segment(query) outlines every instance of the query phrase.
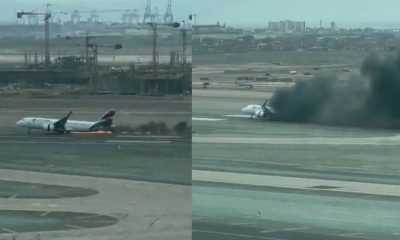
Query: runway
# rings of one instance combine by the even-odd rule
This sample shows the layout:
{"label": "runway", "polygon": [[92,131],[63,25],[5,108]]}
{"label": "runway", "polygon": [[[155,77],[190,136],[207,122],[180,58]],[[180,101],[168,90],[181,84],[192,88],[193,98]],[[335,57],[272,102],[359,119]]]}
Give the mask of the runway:
{"label": "runway", "polygon": [[226,172],[208,171],[192,170],[192,180],[195,181],[211,183],[220,183],[236,185],[245,185],[249,187],[255,186],[260,187],[296,190],[307,191],[311,192],[315,190],[319,192],[329,192],[333,195],[339,195],[339,193],[349,193],[353,195],[359,194],[369,196],[396,197],[400,201],[400,185],[381,184],[356,182],[318,179],[276,176],[272,176],[255,174],[233,173]]}
{"label": "runway", "polygon": [[[278,192],[267,190],[256,190],[249,187],[245,188],[227,187],[199,185],[193,189],[194,220],[193,224],[194,234],[198,231],[199,237],[194,239],[205,239],[205,234],[211,239],[228,239],[231,235],[237,239],[244,235],[256,236],[260,239],[272,237],[279,239],[299,239],[294,236],[307,236],[311,239],[350,239],[349,236],[356,235],[363,239],[398,239],[399,228],[397,223],[400,219],[399,201],[388,201],[383,198],[379,199],[373,199],[339,195],[311,194],[295,192]],[[291,229],[290,232],[283,229]],[[279,223],[279,227],[274,226]]]}
{"label": "runway", "polygon": [[[286,240],[365,239],[374,240],[399,238],[400,228],[396,225],[400,218],[399,206],[400,202],[400,166],[399,157],[400,132],[391,130],[377,130],[279,123],[250,119],[242,116],[240,109],[249,104],[262,103],[265,99],[258,93],[240,91],[236,97],[236,91],[219,92],[220,96],[213,91],[199,90],[198,96],[194,91],[193,104],[193,131],[193,239],[279,239]],[[209,121],[204,119],[222,119],[217,121]]]}
{"label": "runway", "polygon": [[3,126],[15,126],[15,122],[24,117],[39,117],[60,118],[65,116],[71,111],[73,112],[71,119],[78,120],[95,121],[101,117],[104,112],[111,108],[116,109],[115,125],[136,127],[141,124],[145,124],[151,121],[158,122],[164,122],[167,126],[172,127],[181,121],[190,122],[191,114],[191,99],[186,97],[157,97],[108,95],[100,96],[94,96],[74,95],[72,96],[62,96],[45,98],[31,97],[6,97],[0,96],[1,104],[0,109],[1,121]]}
{"label": "runway", "polygon": [[135,128],[142,124],[147,124],[151,121],[165,123],[167,127],[171,128],[180,122],[190,122],[191,101],[187,99],[176,97],[155,98],[124,96],[77,96],[73,98],[60,97],[48,98],[37,98],[15,97],[5,98],[0,109],[0,120],[2,124],[0,128],[0,239],[8,240],[15,236],[20,240],[30,240],[40,233],[41,239],[74,240],[78,239],[123,240],[132,238],[145,240],[156,239],[191,239],[191,139],[174,135],[166,136],[153,136],[135,135],[128,132],[121,134],[50,134],[44,131],[34,131],[30,134],[16,126],[15,122],[23,117],[34,116],[56,118],[64,117],[69,111],[73,111],[72,120],[97,120],[108,108],[116,108],[115,122],[117,126]]}
{"label": "runway", "polygon": [[236,138],[232,137],[194,137],[193,140],[194,143],[224,143],[228,144],[232,143],[237,144],[265,144],[288,145],[400,145],[400,135],[395,136],[387,137],[354,138],[330,138],[312,137],[314,138],[306,137],[299,138],[295,137],[289,138],[285,137],[265,138],[243,137],[245,138],[239,137]]}
{"label": "runway", "polygon": [[191,184],[190,167],[190,140],[174,137],[162,137],[158,138],[129,135],[96,135],[92,136],[82,135],[67,135],[49,134],[39,131],[29,134],[16,128],[14,133],[0,134],[0,150],[2,154],[0,164],[0,168],[59,173],[65,173],[77,175],[85,175],[101,177],[119,178],[136,180],[180,184]]}
{"label": "runway", "polygon": [[264,222],[265,226],[255,225],[251,222],[221,223],[221,219],[215,222],[212,220],[206,221],[204,220],[193,220],[193,238],[201,240],[213,239],[218,240],[224,239],[239,240],[245,239],[268,240],[290,240],[294,239],[299,240],[312,240],[316,239],[333,240],[364,240],[368,239],[356,232],[339,232],[329,231],[329,229],[312,229],[311,233],[309,227],[292,227],[274,222]]}

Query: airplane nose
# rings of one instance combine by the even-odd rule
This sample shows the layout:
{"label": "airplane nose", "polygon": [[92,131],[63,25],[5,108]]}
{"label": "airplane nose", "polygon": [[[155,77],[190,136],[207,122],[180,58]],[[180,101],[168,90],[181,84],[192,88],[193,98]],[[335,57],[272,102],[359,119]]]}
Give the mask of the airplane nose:
{"label": "airplane nose", "polygon": [[16,122],[16,125],[20,126],[23,125],[23,120],[20,120]]}

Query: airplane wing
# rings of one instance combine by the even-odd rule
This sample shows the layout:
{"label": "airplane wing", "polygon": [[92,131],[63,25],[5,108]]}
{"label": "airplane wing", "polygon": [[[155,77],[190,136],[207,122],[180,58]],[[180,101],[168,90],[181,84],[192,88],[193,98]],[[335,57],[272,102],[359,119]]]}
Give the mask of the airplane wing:
{"label": "airplane wing", "polygon": [[55,129],[59,130],[60,129],[65,129],[65,125],[68,119],[72,114],[72,111],[68,113],[67,116],[64,117],[59,120],[53,124]]}

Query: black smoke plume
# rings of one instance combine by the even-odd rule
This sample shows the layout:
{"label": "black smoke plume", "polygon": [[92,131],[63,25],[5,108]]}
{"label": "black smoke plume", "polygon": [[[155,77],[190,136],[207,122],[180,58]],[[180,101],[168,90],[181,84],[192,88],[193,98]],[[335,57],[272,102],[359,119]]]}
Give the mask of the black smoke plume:
{"label": "black smoke plume", "polygon": [[363,61],[361,68],[361,77],[354,76],[346,80],[340,80],[333,75],[319,75],[310,80],[297,82],[294,88],[289,89],[278,90],[273,96],[270,102],[276,113],[276,119],[280,121],[295,122],[305,122],[332,125],[367,127],[400,128],[400,51],[399,53],[380,58],[379,54],[372,54]]}

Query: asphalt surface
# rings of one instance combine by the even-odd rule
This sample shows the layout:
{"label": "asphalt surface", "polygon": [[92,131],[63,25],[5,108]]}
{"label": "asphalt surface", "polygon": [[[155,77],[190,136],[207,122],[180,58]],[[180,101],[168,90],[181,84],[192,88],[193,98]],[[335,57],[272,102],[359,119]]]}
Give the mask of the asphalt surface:
{"label": "asphalt surface", "polygon": [[114,124],[118,127],[127,127],[131,129],[150,122],[165,123],[170,129],[180,122],[187,122],[190,126],[191,106],[191,100],[185,97],[173,97],[111,96],[77,96],[63,96],[47,98],[19,97],[1,97],[0,114],[0,120],[2,124],[0,128],[0,149],[1,155],[0,168],[82,175],[116,178],[188,185],[191,183],[191,140],[174,136],[150,136],[144,137],[130,134],[100,135],[77,135],[69,134],[65,135],[53,134],[38,130],[28,134],[26,130],[15,125],[16,121],[24,117],[34,116],[39,117],[60,118],[70,111],[74,112],[70,119],[93,121],[100,118],[105,111],[111,108],[116,110]]}
{"label": "asphalt surface", "polygon": [[0,133],[0,150],[2,154],[0,164],[0,168],[47,172],[115,178],[189,185],[191,181],[191,165],[190,161],[191,155],[191,144],[190,139],[184,139],[173,137],[147,137],[123,135],[96,135],[92,136],[82,135],[69,135],[49,134],[39,131],[28,134],[24,130],[12,129],[16,132]]}
{"label": "asphalt surface", "polygon": [[150,121],[159,122],[164,122],[168,127],[172,127],[181,121],[186,121],[190,123],[191,115],[191,101],[190,97],[175,97],[173,96],[159,97],[104,95],[105,96],[93,96],[73,95],[71,96],[48,97],[42,98],[36,97],[16,96],[8,97],[0,96],[0,119],[3,126],[15,126],[16,119],[32,116],[39,116],[53,118],[60,118],[65,116],[71,111],[73,112],[71,119],[76,120],[97,121],[107,110],[112,108],[116,110],[116,115],[113,122],[118,126],[128,126],[134,128],[142,124],[150,123]]}
{"label": "asphalt surface", "polygon": [[50,184],[43,184],[23,182],[12,181],[0,180],[0,198],[17,199],[46,199],[66,198],[85,197],[94,195],[99,193],[93,189],[73,187],[52,185]]}
{"label": "asphalt surface", "polygon": [[400,153],[400,132],[396,131],[330,127],[310,125],[277,123],[258,120],[251,120],[240,112],[241,108],[249,104],[261,103],[271,94],[246,91],[227,91],[199,90],[194,92],[193,103],[193,187],[193,239],[284,239],[288,240],[307,239],[399,239],[400,228],[396,225],[400,219],[398,189],[400,178],[398,157]]}
{"label": "asphalt surface", "polygon": [[8,234],[30,232],[55,231],[76,229],[83,228],[93,228],[104,227],[118,223],[118,219],[108,216],[103,215],[82,213],[66,212],[52,212],[30,211],[8,210],[0,210],[0,234]]}
{"label": "asphalt surface", "polygon": [[9,239],[15,235],[18,239],[31,239],[39,231],[43,239],[100,239],[128,239],[135,234],[135,239],[189,239],[191,230],[191,139],[174,136],[139,136],[131,132],[118,134],[93,135],[63,134],[53,134],[38,130],[28,134],[26,130],[17,127],[14,123],[23,117],[35,116],[40,117],[60,118],[73,110],[72,120],[97,120],[106,110],[113,108],[117,110],[114,123],[118,126],[132,129],[150,122],[165,123],[167,127],[171,128],[180,122],[190,122],[191,110],[191,100],[183,97],[98,96],[76,96],[69,97],[34,98],[24,97],[1,97],[0,114],[0,207],[0,239]]}
{"label": "asphalt surface", "polygon": [[369,239],[364,236],[361,236],[356,233],[348,232],[337,232],[327,229],[311,229],[307,227],[295,227],[273,222],[264,222],[265,226],[255,225],[252,222],[222,223],[227,221],[219,219],[216,223],[211,220],[193,220],[193,239],[205,240],[210,239],[221,240],[225,239],[236,240],[248,239],[271,240],[290,240],[294,239],[299,240],[313,240],[317,239],[332,240],[364,240]]}

